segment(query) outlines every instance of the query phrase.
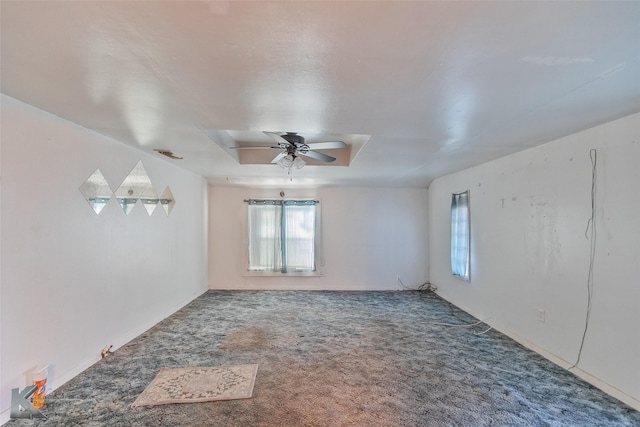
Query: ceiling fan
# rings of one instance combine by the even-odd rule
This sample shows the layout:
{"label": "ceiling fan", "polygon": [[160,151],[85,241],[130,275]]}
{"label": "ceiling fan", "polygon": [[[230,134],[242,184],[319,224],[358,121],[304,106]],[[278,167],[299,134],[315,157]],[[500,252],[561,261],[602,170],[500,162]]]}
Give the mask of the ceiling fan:
{"label": "ceiling fan", "polygon": [[270,162],[277,164],[287,169],[304,167],[305,163],[299,156],[306,156],[318,160],[330,163],[336,160],[336,158],[313,150],[340,149],[348,146],[342,141],[330,141],[311,143],[306,143],[304,137],[294,132],[287,132],[282,135],[277,133],[264,131],[264,133],[272,138],[278,145],[276,146],[241,146],[229,147],[232,149],[277,149],[282,151]]}

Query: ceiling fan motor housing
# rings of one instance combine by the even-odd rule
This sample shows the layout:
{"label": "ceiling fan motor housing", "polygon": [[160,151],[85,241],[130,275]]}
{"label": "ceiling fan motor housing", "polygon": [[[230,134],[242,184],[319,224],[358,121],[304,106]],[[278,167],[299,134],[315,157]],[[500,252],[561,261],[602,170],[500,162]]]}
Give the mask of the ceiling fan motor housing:
{"label": "ceiling fan motor housing", "polygon": [[298,154],[306,154],[310,151],[310,147],[305,143],[305,138],[298,134],[293,132],[288,132],[281,137],[290,143],[288,147],[281,147],[287,150],[287,154],[291,155],[295,157],[297,153]]}
{"label": "ceiling fan motor housing", "polygon": [[284,135],[282,135],[282,138],[286,140],[290,143],[294,145],[301,145],[305,143],[305,141],[304,137],[293,132],[288,132]]}

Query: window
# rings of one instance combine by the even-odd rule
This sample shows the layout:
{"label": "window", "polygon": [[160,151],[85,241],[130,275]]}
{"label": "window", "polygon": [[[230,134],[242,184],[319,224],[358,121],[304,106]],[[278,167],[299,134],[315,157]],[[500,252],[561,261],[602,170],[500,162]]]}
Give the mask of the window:
{"label": "window", "polygon": [[310,272],[316,272],[316,256],[317,202],[312,200],[265,200],[249,199],[248,208],[249,271],[279,272],[283,273]]}
{"label": "window", "polygon": [[470,228],[469,205],[469,191],[452,195],[451,208],[451,262],[452,274],[461,278],[466,281],[470,281]]}

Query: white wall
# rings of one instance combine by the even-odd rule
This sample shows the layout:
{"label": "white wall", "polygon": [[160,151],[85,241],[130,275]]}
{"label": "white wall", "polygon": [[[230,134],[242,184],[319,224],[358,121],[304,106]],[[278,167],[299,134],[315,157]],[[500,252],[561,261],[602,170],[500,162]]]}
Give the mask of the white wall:
{"label": "white wall", "polygon": [[209,210],[210,214],[209,231],[209,285],[211,289],[320,289],[343,290],[378,290],[402,288],[396,276],[408,287],[417,287],[428,280],[427,204],[427,189],[347,188],[328,188],[313,190],[285,190],[287,198],[315,198],[320,200],[322,226],[323,256],[325,260],[322,277],[247,277],[242,275],[246,270],[246,205],[242,200],[250,198],[280,198],[278,190],[265,190],[224,187],[209,187]]}
{"label": "white wall", "polygon": [[[591,172],[590,149],[597,149],[597,184],[596,249],[591,317],[582,355],[575,373],[640,410],[640,282],[637,275],[640,250],[640,113],[501,159],[435,180],[429,188],[430,278],[438,287],[440,295],[482,319],[491,317],[488,323],[567,368],[576,361],[585,323],[590,244],[585,237],[587,222],[591,215]],[[466,283],[451,276],[449,256],[450,246],[450,193],[471,190],[470,202],[472,238],[471,283]],[[545,310],[546,322],[538,321],[538,309]]]}
{"label": "white wall", "polygon": [[[101,350],[112,343],[116,349],[207,290],[207,255],[206,184],[203,178],[184,171],[164,160],[151,156],[2,95],[1,283],[1,332],[0,423],[8,419],[11,388],[26,386],[30,370],[39,365],[51,364],[49,379],[50,390],[57,387],[99,359]],[[159,206],[150,218],[139,204],[127,217],[113,199],[97,216],[77,189],[98,167],[115,190],[139,160],[142,160],[156,190],[160,193],[169,185],[177,202],[170,217]]]}

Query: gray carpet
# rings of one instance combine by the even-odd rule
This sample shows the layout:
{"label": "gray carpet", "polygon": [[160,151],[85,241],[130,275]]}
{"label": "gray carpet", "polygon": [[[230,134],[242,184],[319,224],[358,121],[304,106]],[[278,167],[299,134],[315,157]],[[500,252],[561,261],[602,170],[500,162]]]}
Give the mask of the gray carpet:
{"label": "gray carpet", "polygon": [[[45,420],[12,420],[8,426],[434,426],[640,426],[640,414],[494,330],[478,335],[488,328],[483,324],[468,328],[442,326],[433,323],[471,323],[476,320],[429,292],[295,292],[291,291],[245,292],[212,291],[207,293],[46,397]],[[252,399],[132,408],[131,404],[163,367],[211,366],[259,363]]]}

